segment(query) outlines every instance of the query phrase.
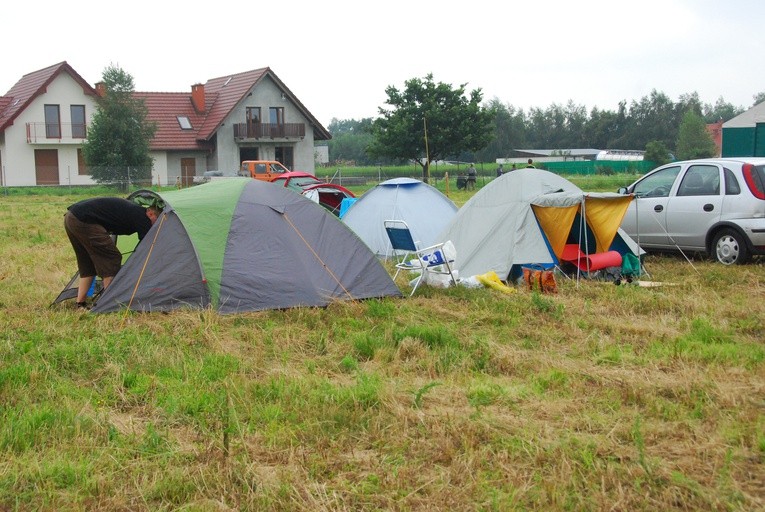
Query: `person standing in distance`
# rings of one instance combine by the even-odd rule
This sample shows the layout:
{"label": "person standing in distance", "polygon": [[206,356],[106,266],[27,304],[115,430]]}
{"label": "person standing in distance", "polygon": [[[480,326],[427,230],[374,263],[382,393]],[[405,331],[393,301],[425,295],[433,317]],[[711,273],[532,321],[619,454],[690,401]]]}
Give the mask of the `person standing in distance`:
{"label": "person standing in distance", "polygon": [[467,171],[467,185],[466,190],[475,190],[475,188],[477,177],[477,171],[473,163],[471,163]]}
{"label": "person standing in distance", "polygon": [[91,286],[96,275],[102,276],[104,288],[108,287],[114,277],[121,268],[122,256],[110,234],[129,235],[137,233],[140,241],[146,235],[161,213],[161,209],[156,206],[145,208],[129,200],[115,197],[100,197],[80,201],[69,206],[64,218],[64,227],[75,253],[79,274],[78,290],[76,300],[78,308],[85,308],[87,293]]}
{"label": "person standing in distance", "polygon": [[533,165],[533,161],[530,157],[527,162],[526,168],[535,168],[534,163]]}

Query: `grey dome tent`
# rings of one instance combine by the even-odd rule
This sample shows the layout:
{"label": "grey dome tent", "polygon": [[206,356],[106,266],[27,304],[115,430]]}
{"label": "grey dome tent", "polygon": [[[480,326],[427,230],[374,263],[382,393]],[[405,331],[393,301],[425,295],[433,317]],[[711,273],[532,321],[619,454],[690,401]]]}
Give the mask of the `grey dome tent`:
{"label": "grey dome tent", "polygon": [[415,240],[419,242],[421,247],[426,247],[442,241],[437,238],[439,234],[457,213],[457,207],[451,200],[434,187],[416,179],[406,178],[396,178],[382,182],[358,198],[342,217],[342,221],[357,234],[377,256],[386,256],[391,252],[389,239],[383,226],[384,220],[402,220],[407,223]]}
{"label": "grey dome tent", "polygon": [[334,301],[402,295],[375,255],[347,227],[321,206],[290,190],[266,182],[244,178],[231,178],[180,190],[155,194],[165,203],[165,209],[150,231],[135,249],[91,311],[95,313],[111,312],[127,308],[136,311],[167,311],[182,308],[202,309],[210,307],[221,313],[234,313],[305,306],[325,306]]}
{"label": "grey dome tent", "polygon": [[491,181],[464,204],[449,224],[438,236],[443,240],[451,240],[456,250],[456,265],[462,276],[480,275],[493,270],[503,281],[520,277],[523,265],[540,265],[550,267],[558,264],[566,244],[577,243],[586,248],[588,254],[614,250],[623,255],[629,252],[638,257],[643,251],[619,226],[632,197],[618,194],[584,192],[568,180],[550,172],[538,169],[521,169],[503,175]]}

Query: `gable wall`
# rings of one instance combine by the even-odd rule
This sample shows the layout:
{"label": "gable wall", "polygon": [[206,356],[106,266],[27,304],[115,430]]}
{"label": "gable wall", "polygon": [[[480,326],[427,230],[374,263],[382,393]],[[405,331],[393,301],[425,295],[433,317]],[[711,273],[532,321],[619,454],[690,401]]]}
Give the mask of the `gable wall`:
{"label": "gable wall", "polygon": [[[93,184],[91,177],[78,175],[77,149],[81,147],[80,139],[59,141],[55,139],[43,140],[39,136],[39,130],[45,120],[44,104],[58,104],[63,135],[69,133],[69,128],[64,126],[71,123],[70,105],[85,105],[86,122],[89,123],[96,108],[94,97],[85,94],[80,85],[69,74],[63,73],[58,75],[43,94],[38,97],[15,119],[13,124],[6,129],[2,156],[7,186],[31,186],[36,184],[35,171],[35,149],[56,149],[58,153],[59,183],[64,185]],[[41,123],[38,127],[38,143],[27,143],[26,123]]]}
{"label": "gable wall", "polygon": [[285,123],[306,123],[306,136],[301,141],[277,142],[269,140],[258,143],[260,159],[269,160],[275,159],[275,146],[292,146],[294,150],[295,169],[314,174],[314,135],[308,119],[302,115],[297,106],[288,99],[281,99],[281,92],[269,77],[265,77],[257,86],[250,91],[253,95],[247,96],[234,108],[217,133],[217,151],[212,157],[218,165],[210,169],[225,171],[236,171],[240,168],[239,153],[239,147],[233,137],[233,124],[246,122],[246,107],[260,107],[263,120],[267,122],[269,114],[269,107],[284,107]]}

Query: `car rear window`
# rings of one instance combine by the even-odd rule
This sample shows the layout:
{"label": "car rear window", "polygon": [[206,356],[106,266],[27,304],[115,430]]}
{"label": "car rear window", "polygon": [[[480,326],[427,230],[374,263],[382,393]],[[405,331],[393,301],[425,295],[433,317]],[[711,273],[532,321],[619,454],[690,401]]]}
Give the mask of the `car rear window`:
{"label": "car rear window", "polygon": [[741,192],[739,181],[731,170],[727,168],[724,168],[725,190],[726,195],[739,195]]}
{"label": "car rear window", "polygon": [[318,180],[310,177],[299,177],[297,178],[293,178],[289,181],[291,185],[304,186],[319,184],[322,183]]}

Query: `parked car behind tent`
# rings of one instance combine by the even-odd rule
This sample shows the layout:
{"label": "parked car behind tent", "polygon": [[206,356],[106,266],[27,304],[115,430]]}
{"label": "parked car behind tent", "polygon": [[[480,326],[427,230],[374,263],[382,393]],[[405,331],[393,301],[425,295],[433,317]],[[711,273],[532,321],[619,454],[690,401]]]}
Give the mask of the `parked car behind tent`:
{"label": "parked car behind tent", "polygon": [[339,216],[342,200],[348,198],[355,198],[355,194],[348,189],[340,185],[325,182],[308,173],[300,172],[288,172],[277,176],[271,182],[277,185],[283,186],[303,195],[327,209],[336,216]]}
{"label": "parked car behind tent", "polygon": [[623,229],[648,250],[659,250],[705,252],[722,264],[745,264],[755,255],[765,255],[765,158],[738,157],[734,158],[710,158],[673,162],[650,172],[620,192],[636,195],[636,200],[629,206],[622,223]]}
{"label": "parked car behind tent", "polygon": [[445,240],[438,240],[437,236],[457,213],[457,207],[450,199],[432,186],[415,179],[407,178],[396,178],[382,182],[358,198],[342,217],[342,221],[356,233],[377,256],[387,256],[390,251],[390,242],[383,226],[384,220],[402,220],[407,223],[415,240],[420,242],[420,247],[426,247]]}
{"label": "parked car behind tent", "polygon": [[183,308],[213,308],[222,313],[232,313],[303,306],[325,306],[334,301],[401,295],[389,274],[374,255],[348,228],[321,206],[284,188],[248,178],[232,178],[181,190],[156,194],[166,205],[161,216],[93,307],[92,312],[101,313],[127,308],[138,311],[165,311]]}
{"label": "parked car behind tent", "polygon": [[[492,270],[504,280],[512,280],[522,275],[522,265],[537,264],[548,266],[558,264],[566,243],[578,243],[587,254],[615,250],[622,255],[629,251],[637,256],[641,251],[635,242],[618,227],[632,197],[615,194],[584,192],[571,182],[550,172],[536,169],[520,169],[492,180],[463,205],[449,224],[439,235],[440,240],[451,240],[455,247],[457,256],[456,264],[461,276],[481,275]],[[583,217],[587,223],[579,222]]]}

